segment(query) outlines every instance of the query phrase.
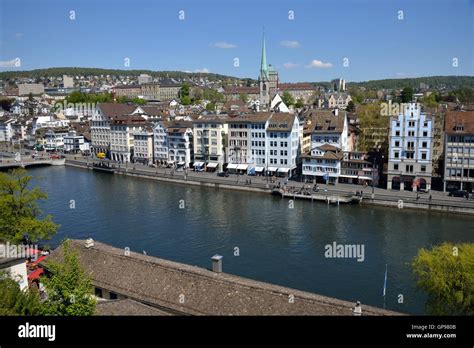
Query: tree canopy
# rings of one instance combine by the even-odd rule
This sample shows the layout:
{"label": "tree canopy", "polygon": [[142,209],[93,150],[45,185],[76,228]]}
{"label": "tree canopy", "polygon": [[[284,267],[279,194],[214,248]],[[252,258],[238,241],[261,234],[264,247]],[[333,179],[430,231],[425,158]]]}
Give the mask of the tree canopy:
{"label": "tree canopy", "polygon": [[48,198],[47,194],[36,187],[31,189],[28,188],[32,177],[27,175],[26,169],[15,169],[6,173],[0,173],[0,240],[4,240],[16,243],[21,241],[26,234],[32,242],[42,239],[49,239],[56,233],[58,226],[52,220],[50,214],[41,218],[42,212],[38,206],[38,201]]}
{"label": "tree canopy", "polygon": [[92,287],[90,278],[81,266],[76,252],[71,248],[69,239],[63,242],[63,261],[59,262],[48,260],[48,270],[52,276],[42,278],[48,297],[48,305],[45,309],[45,314],[50,315],[63,315],[82,316],[93,315],[95,311],[96,301],[91,293]]}
{"label": "tree canopy", "polygon": [[417,286],[422,290],[427,293],[428,299],[426,304],[427,312],[434,315],[474,315],[474,243],[466,243],[457,245],[449,243],[444,243],[431,249],[432,250],[421,249],[412,262],[412,269],[417,281]]}
{"label": "tree canopy", "polygon": [[39,294],[37,290],[31,287],[28,291],[22,291],[17,283],[12,279],[11,279],[7,273],[3,272],[0,275],[0,315],[3,316],[15,315],[20,316],[24,316],[41,315],[43,311],[43,306],[40,300]]}

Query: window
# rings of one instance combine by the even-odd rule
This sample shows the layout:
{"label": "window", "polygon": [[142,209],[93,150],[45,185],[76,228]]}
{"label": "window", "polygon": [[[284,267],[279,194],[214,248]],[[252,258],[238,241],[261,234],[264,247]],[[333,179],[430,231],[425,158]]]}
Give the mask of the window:
{"label": "window", "polygon": [[426,137],[428,136],[428,132],[427,131],[423,131],[423,136]]}
{"label": "window", "polygon": [[406,172],[411,173],[413,172],[413,165],[406,165]]}
{"label": "window", "polygon": [[398,170],[399,169],[399,165],[398,164],[394,164],[394,170]]}
{"label": "window", "polygon": [[427,142],[422,142],[422,146],[423,148],[427,148]]}
{"label": "window", "polygon": [[118,295],[116,293],[110,292],[109,294],[109,298],[110,300],[114,300],[118,298]]}
{"label": "window", "polygon": [[394,156],[397,160],[399,157],[399,152],[397,151],[398,152],[394,152]]}
{"label": "window", "polygon": [[400,131],[396,131],[395,134],[396,136],[400,136]]}
{"label": "window", "polygon": [[428,153],[424,152],[421,154],[421,158],[424,160],[428,159],[427,158],[427,154]]}
{"label": "window", "polygon": [[103,297],[102,293],[102,289],[101,288],[97,288],[96,286],[95,291],[95,296],[98,297],[102,298]]}
{"label": "window", "polygon": [[426,172],[426,167],[427,166],[423,165],[421,167],[421,172]]}
{"label": "window", "polygon": [[395,147],[399,147],[400,146],[400,142],[399,141],[395,141]]}

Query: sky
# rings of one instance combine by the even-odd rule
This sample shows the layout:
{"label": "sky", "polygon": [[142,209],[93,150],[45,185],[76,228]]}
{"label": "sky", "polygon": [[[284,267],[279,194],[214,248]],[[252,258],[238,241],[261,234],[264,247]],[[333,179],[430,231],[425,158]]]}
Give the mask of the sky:
{"label": "sky", "polygon": [[[281,82],[326,81],[336,78],[344,78],[348,81],[362,81],[389,78],[416,77],[443,75],[474,75],[474,0],[218,0],[0,0],[0,71],[72,66],[123,69],[173,70],[213,72],[232,76],[257,78],[259,74],[263,29],[266,37],[267,61],[277,69]],[[20,68],[13,65],[18,57],[21,64]]]}

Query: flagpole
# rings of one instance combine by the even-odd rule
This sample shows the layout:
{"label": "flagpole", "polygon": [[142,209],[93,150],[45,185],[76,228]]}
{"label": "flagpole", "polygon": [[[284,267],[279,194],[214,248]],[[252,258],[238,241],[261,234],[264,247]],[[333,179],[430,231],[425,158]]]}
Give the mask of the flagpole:
{"label": "flagpole", "polygon": [[386,302],[385,301],[386,297],[386,293],[387,277],[387,265],[386,263],[386,267],[384,281],[383,298],[383,308],[385,309]]}

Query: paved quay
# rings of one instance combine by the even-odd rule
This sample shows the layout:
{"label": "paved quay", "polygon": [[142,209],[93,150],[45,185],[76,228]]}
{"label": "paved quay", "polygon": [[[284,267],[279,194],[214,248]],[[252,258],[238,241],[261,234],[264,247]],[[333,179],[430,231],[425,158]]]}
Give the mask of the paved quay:
{"label": "paved quay", "polygon": [[[346,195],[351,193],[362,192],[362,204],[372,204],[390,207],[427,210],[431,211],[474,215],[474,200],[456,197],[449,197],[447,192],[433,191],[429,193],[419,193],[408,191],[392,191],[381,188],[366,187],[359,185],[344,184],[330,185],[319,184],[319,194],[336,195]],[[182,184],[194,184],[205,186],[228,189],[235,189],[266,193],[270,193],[275,185],[285,186],[286,178],[265,177],[231,174],[227,177],[218,177],[216,173],[187,171],[174,171],[168,168],[155,168],[139,164],[120,164],[113,162],[117,167],[117,173],[138,177],[157,179]],[[68,156],[65,164],[84,168],[92,165],[93,160],[79,156]],[[291,190],[298,190],[311,189],[314,185],[291,180],[286,185]]]}
{"label": "paved quay", "polygon": [[[354,315],[353,310],[357,299],[351,302],[249,279],[221,272],[217,269],[211,270],[137,253],[90,240],[71,240],[71,248],[77,252],[82,266],[91,277],[93,286],[100,289],[104,294],[113,292],[118,298],[110,302],[100,302],[99,313],[111,314],[180,315],[336,315],[347,316]],[[401,313],[387,310],[362,304],[362,316],[404,315]],[[42,264],[46,268],[51,260],[61,261],[63,257],[63,247],[59,246]],[[225,259],[221,268],[225,270]],[[208,263],[211,267],[211,257]]]}

